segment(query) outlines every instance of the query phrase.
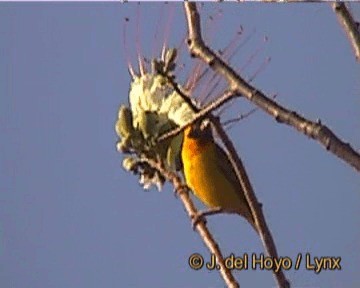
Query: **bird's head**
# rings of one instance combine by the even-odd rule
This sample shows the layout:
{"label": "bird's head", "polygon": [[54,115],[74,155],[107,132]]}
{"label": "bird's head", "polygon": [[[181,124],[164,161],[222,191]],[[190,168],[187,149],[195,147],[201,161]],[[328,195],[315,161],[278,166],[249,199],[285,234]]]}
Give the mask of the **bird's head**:
{"label": "bird's head", "polygon": [[205,120],[200,120],[187,127],[184,132],[184,137],[191,141],[199,141],[204,144],[208,142],[213,140],[212,130],[210,121],[207,119],[203,119]]}

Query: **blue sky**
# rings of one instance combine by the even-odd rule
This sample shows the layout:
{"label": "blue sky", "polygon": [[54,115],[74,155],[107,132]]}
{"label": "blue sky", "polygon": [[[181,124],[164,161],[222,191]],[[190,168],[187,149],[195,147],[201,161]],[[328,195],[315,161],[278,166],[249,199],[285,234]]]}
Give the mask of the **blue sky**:
{"label": "blue sky", "polygon": [[[137,178],[125,172],[121,166],[122,156],[114,150],[117,139],[114,129],[118,106],[127,102],[130,79],[127,69],[126,57],[135,62],[137,37],[143,54],[152,57],[162,44],[162,36],[155,37],[156,26],[169,27],[169,42],[178,45],[186,32],[182,5],[167,7],[157,4],[125,5],[106,3],[83,4],[77,3],[1,3],[0,8],[0,221],[0,287],[20,288],[30,287],[223,287],[224,283],[216,271],[193,271],[187,266],[188,257],[196,251],[208,259],[209,255],[198,234],[193,231],[180,201],[175,198],[169,184],[162,192],[142,190]],[[330,256],[341,257],[342,271],[323,271],[318,274],[304,269],[304,263],[298,271],[291,269],[285,273],[295,287],[358,287],[360,260],[360,216],[359,173],[316,143],[291,128],[277,123],[265,113],[259,111],[237,124],[229,132],[245,164],[275,239],[279,254],[294,259],[298,253],[309,253],[314,257]],[[220,6],[224,13],[208,29],[210,42],[219,48],[227,45],[240,24],[250,39],[233,58],[232,65],[238,68],[243,66],[255,50],[263,46],[241,75],[249,78],[269,55],[272,60],[255,79],[253,84],[269,95],[276,93],[278,102],[312,120],[320,119],[344,140],[350,142],[357,150],[360,146],[359,117],[360,70],[346,37],[329,5],[325,4],[301,5],[227,5],[203,7],[203,15],[215,12]],[[245,221],[239,217],[226,215],[210,217],[208,224],[224,254],[262,253],[263,249],[260,241]],[[242,287],[275,287],[271,271],[249,271],[234,272]],[[227,119],[239,112],[243,113],[252,107],[246,100],[240,100],[222,115]],[[123,17],[129,17],[127,46],[129,52],[124,52]],[[175,17],[171,27],[163,14],[172,12]],[[360,8],[353,5],[353,11],[360,19]],[[264,35],[270,40],[263,45]],[[158,35],[166,33],[162,27]]]}

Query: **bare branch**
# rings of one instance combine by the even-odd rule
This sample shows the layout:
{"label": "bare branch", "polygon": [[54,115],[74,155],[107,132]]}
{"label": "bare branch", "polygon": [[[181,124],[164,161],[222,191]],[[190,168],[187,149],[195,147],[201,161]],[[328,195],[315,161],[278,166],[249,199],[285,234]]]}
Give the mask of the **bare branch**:
{"label": "bare branch", "polygon": [[[225,265],[224,259],[218,245],[204,222],[200,221],[195,227],[200,236],[203,240],[204,243],[212,254],[216,256],[217,263],[220,267],[220,272],[227,286],[232,288],[236,288],[240,287],[240,286],[231,273],[231,272]],[[165,170],[161,165],[153,160],[149,159],[142,159],[142,161],[146,162],[152,167],[160,172],[168,181],[172,183],[177,194],[182,202],[187,213],[191,220],[198,212],[189,195],[187,186],[183,184],[179,176],[173,172]]]}
{"label": "bare branch", "polygon": [[[158,142],[160,142],[177,135],[182,132],[185,128],[198,120],[205,117],[207,114],[211,113],[211,111],[215,110],[224,104],[237,96],[234,92],[230,91],[225,91],[223,95],[210,103],[205,107],[201,110],[190,101],[186,101],[190,99],[191,98],[184,93],[184,92],[179,89],[177,84],[173,81],[172,80],[171,84],[176,92],[190,105],[193,110],[193,111],[198,112],[197,113],[192,120],[192,121],[186,124],[185,125],[172,130],[169,132],[165,133],[158,138]],[[166,77],[169,79],[168,76],[164,75]]]}
{"label": "bare branch", "polygon": [[194,3],[184,3],[185,7],[189,34],[188,43],[192,56],[200,58],[210,66],[215,71],[224,77],[228,82],[229,86],[229,90],[233,91],[237,94],[245,97],[270,115],[274,117],[277,122],[286,124],[293,127],[300,132],[322,144],[326,149],[346,162],[360,172],[360,155],[351,147],[349,143],[344,142],[338,137],[326,126],[322,124],[320,120],[316,122],[311,121],[288,109],[282,106],[248,83],[243,79],[226,63],[217,55],[206,46],[201,37],[200,30],[200,19]]}
{"label": "bare branch", "polygon": [[358,62],[360,62],[360,36],[359,23],[355,21],[350,12],[345,2],[335,2],[331,4],[333,9],[336,14],[339,21],[348,37],[355,54],[355,56]]}
{"label": "bare branch", "polygon": [[[212,122],[215,124],[215,129],[225,145],[227,150],[229,153],[229,157],[244,192],[247,201],[249,205],[266,252],[271,257],[278,258],[276,247],[270,231],[266,224],[264,216],[262,212],[261,206],[257,200],[251,184],[244,167],[231,141],[230,141],[217,118],[211,117]],[[184,3],[188,23],[189,39],[189,43],[190,50],[196,55],[203,59],[216,71],[223,75],[229,73],[235,75],[237,74],[223,63],[221,59],[216,59],[215,54],[210,49],[205,46],[200,33],[200,18],[197,11],[195,3]],[[290,283],[286,278],[282,270],[278,270],[277,274],[274,270],[274,275],[279,287],[290,287]],[[235,81],[231,81],[231,77],[229,81],[231,91],[239,91]],[[202,48],[195,48],[200,46]],[[201,49],[205,50],[203,53]],[[242,82],[246,83],[241,79]]]}
{"label": "bare branch", "polygon": [[[225,146],[228,153],[229,159],[239,180],[247,201],[249,205],[257,227],[262,242],[267,254],[275,259],[279,259],[275,243],[266,222],[264,215],[262,211],[262,205],[258,201],[256,197],[243,163],[238,155],[234,146],[222,127],[220,122],[218,118],[213,118],[212,120],[214,124],[215,129]],[[290,287],[289,281],[286,278],[282,270],[279,270],[278,273],[274,273],[279,287]]]}

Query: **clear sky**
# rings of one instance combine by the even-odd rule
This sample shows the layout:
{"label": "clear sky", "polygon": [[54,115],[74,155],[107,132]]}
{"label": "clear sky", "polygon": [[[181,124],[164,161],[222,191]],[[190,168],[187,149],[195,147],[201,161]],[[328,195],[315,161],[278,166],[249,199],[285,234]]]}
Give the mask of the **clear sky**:
{"label": "clear sky", "polygon": [[[150,57],[162,46],[162,38],[156,35],[156,27],[160,25],[159,35],[166,33],[165,27],[169,27],[170,41],[179,44],[185,33],[182,5],[170,7],[157,4],[129,4],[31,3],[0,3],[0,286],[9,288],[68,287],[224,287],[224,282],[216,271],[193,271],[188,266],[188,257],[196,251],[208,259],[209,255],[198,234],[194,232],[179,200],[175,198],[169,184],[162,192],[142,190],[136,178],[121,168],[122,155],[115,151],[116,135],[114,129],[118,106],[127,102],[130,77],[127,71],[126,54],[134,64],[137,39],[143,53]],[[359,287],[360,279],[360,214],[359,173],[316,143],[291,128],[277,123],[265,113],[259,111],[237,124],[229,132],[246,166],[276,242],[279,254],[295,260],[298,253],[310,253],[311,257],[333,256],[341,258],[342,271],[323,271],[318,274],[305,270],[304,259],[298,271],[291,269],[286,274],[295,287]],[[299,5],[283,5],[227,4],[204,7],[203,14],[216,13],[217,7],[223,9],[222,16],[208,27],[210,41],[219,48],[227,45],[241,24],[245,32],[238,40],[246,43],[233,58],[232,64],[240,70],[257,48],[261,50],[240,73],[249,78],[269,55],[272,60],[255,78],[254,84],[268,94],[277,94],[277,101],[313,120],[320,119],[342,138],[359,150],[360,137],[360,69],[344,33],[329,4]],[[262,244],[248,224],[240,217],[226,215],[209,218],[208,225],[225,255],[263,252]],[[275,287],[271,272],[258,270],[234,272],[242,287]],[[245,112],[253,106],[242,100],[222,115],[228,120],[236,111]],[[130,17],[127,46],[129,51],[124,54],[124,17]],[[170,27],[165,13],[173,13],[174,21]],[[360,9],[353,4],[353,11],[360,19]],[[269,41],[263,45],[264,35]]]}

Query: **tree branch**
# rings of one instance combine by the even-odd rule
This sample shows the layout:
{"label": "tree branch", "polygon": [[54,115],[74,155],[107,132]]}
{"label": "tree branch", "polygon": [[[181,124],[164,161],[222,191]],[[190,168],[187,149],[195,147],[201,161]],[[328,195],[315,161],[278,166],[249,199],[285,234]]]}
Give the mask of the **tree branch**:
{"label": "tree branch", "polygon": [[[268,255],[276,259],[279,259],[275,243],[271,234],[270,230],[267,225],[264,215],[262,211],[262,205],[258,201],[256,197],[250,181],[245,169],[245,167],[242,162],[236,151],[234,146],[222,127],[220,122],[218,118],[213,117],[212,121],[214,124],[215,129],[220,138],[224,144],[228,153],[229,159],[239,180],[245,196],[250,208],[255,221],[256,226],[260,237],[267,254]],[[290,287],[290,283],[286,278],[282,270],[280,270],[276,273],[274,272],[279,287]]]}
{"label": "tree branch", "polygon": [[[235,148],[223,129],[218,119],[210,115],[210,117],[218,134],[222,140],[229,154],[229,158],[232,164],[240,183],[255,220],[256,226],[264,246],[266,253],[271,257],[278,258],[276,247],[273,238],[269,229],[267,226],[261,207],[256,197],[249,179],[246,172],[245,168],[236,152]],[[201,52],[198,53],[196,49],[205,49],[205,54],[210,55],[210,57],[200,58],[204,59],[213,69],[215,62],[212,51],[206,47],[201,37],[200,22],[200,18],[196,9],[196,4],[192,3],[185,3],[186,16],[188,21],[189,43],[190,51],[193,51],[195,55],[200,56]],[[282,270],[279,270],[276,274],[274,271],[274,275],[279,287],[290,287],[289,281],[286,278]],[[223,66],[219,65],[215,66],[224,72],[226,72],[224,68],[225,64],[223,62]],[[235,81],[232,86],[230,80],[230,89],[234,91],[238,91],[238,89],[234,90],[233,88],[236,88]],[[202,48],[193,48],[201,44]],[[229,72],[235,74],[234,70]],[[215,70],[220,73],[216,68]]]}
{"label": "tree branch", "polygon": [[[233,288],[239,288],[240,286],[231,273],[231,272],[225,265],[224,259],[219,247],[215,240],[207,228],[206,224],[201,220],[195,227],[201,238],[202,238],[204,243],[212,254],[216,256],[217,263],[220,267],[220,272],[227,286]],[[153,168],[159,171],[168,181],[172,183],[177,194],[182,202],[187,213],[191,220],[198,212],[190,197],[188,192],[189,188],[183,184],[179,176],[173,172],[165,170],[160,164],[153,160],[144,158],[140,160],[149,164]]]}
{"label": "tree branch", "polygon": [[339,21],[346,33],[353,49],[355,54],[355,56],[358,62],[360,62],[360,37],[359,22],[356,22],[352,16],[345,2],[335,2],[331,4],[334,11]]}
{"label": "tree branch", "polygon": [[[219,97],[210,103],[205,107],[201,109],[196,106],[192,103],[188,101],[186,102],[190,105],[194,112],[197,112],[192,120],[188,123],[180,127],[173,129],[169,132],[165,133],[158,138],[158,142],[160,142],[177,135],[181,132],[188,126],[199,120],[218,108],[227,102],[231,100],[237,96],[233,91],[225,91],[223,95]],[[178,85],[174,82],[171,83],[175,91],[186,101],[186,99],[190,99],[190,97],[181,91],[177,89]],[[166,74],[165,77],[167,77]]]}
{"label": "tree branch", "polygon": [[237,94],[245,97],[270,115],[274,117],[277,122],[286,124],[293,127],[303,134],[319,142],[329,151],[353,167],[360,172],[360,155],[351,147],[349,143],[344,142],[338,137],[326,126],[322,124],[320,120],[316,122],[311,121],[298,114],[294,111],[287,109],[268,97],[259,90],[252,86],[243,79],[226,63],[217,55],[206,46],[201,36],[200,25],[200,19],[194,3],[184,3],[187,17],[189,38],[188,39],[188,45],[192,56],[200,58],[205,62],[216,72],[223,76],[228,82],[229,86],[229,90],[233,91]]}

